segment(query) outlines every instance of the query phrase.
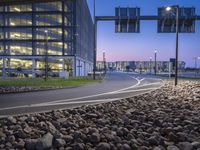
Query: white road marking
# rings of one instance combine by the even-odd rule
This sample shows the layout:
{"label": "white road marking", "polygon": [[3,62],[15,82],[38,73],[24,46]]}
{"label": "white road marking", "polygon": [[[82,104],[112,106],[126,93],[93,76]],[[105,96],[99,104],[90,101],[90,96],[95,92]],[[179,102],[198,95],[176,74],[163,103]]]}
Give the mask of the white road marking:
{"label": "white road marking", "polygon": [[118,98],[114,99],[107,99],[97,100],[83,101],[70,102],[58,103],[53,104],[55,103],[49,104],[37,104],[27,105],[19,106],[4,108],[0,109],[1,111],[4,110],[16,109],[21,108],[28,108],[26,107],[30,108],[37,107],[46,106],[50,106],[55,105],[53,106],[59,105],[74,104],[89,103],[102,102],[109,101],[107,102],[112,101],[120,99]]}
{"label": "white road marking", "polygon": [[146,89],[142,89],[130,90],[118,92],[115,94],[120,94],[134,92],[145,91],[157,89],[158,88],[144,88]]}

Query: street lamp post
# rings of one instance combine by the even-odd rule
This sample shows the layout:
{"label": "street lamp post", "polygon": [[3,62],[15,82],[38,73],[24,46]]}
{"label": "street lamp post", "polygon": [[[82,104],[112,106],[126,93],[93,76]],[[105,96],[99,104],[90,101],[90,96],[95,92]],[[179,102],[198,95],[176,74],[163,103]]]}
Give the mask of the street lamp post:
{"label": "street lamp post", "polygon": [[175,67],[175,86],[177,86],[178,82],[178,58],[179,54],[178,56],[179,42],[179,6],[177,5],[178,6],[166,7],[166,8],[167,11],[171,11],[173,7],[175,10],[176,8],[176,57],[175,55],[176,59],[175,62],[176,60]]}
{"label": "street lamp post", "polygon": [[195,78],[197,75],[197,69],[198,71],[197,64],[197,60],[200,60],[200,57],[194,57],[195,63]]}
{"label": "street lamp post", "polygon": [[150,68],[150,76],[152,73],[152,57],[150,57],[150,66],[149,64]]}
{"label": "street lamp post", "polygon": [[104,70],[105,75],[106,73],[106,60],[105,51],[103,51],[103,58]]}
{"label": "street lamp post", "polygon": [[155,50],[155,77],[157,74],[157,50]]}
{"label": "street lamp post", "polygon": [[94,25],[94,49],[93,64],[93,78],[95,81],[96,77],[96,58],[97,44],[97,29],[96,14],[96,0],[94,0],[94,10],[93,11],[94,15],[93,13],[94,17],[93,15]]}
{"label": "street lamp post", "polygon": [[45,78],[44,78],[46,82],[48,78],[48,32],[49,31],[45,30],[45,37],[46,41],[45,46]]}

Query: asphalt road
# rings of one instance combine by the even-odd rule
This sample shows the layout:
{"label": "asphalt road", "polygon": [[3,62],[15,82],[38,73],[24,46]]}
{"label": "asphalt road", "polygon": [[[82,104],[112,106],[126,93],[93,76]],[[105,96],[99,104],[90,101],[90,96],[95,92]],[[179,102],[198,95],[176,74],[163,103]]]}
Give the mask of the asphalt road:
{"label": "asphalt road", "polygon": [[113,72],[114,73],[109,73],[105,79],[102,83],[97,83],[83,86],[74,88],[70,88],[57,90],[44,91],[24,93],[12,94],[4,94],[0,95],[0,117],[11,115],[15,115],[31,113],[49,111],[56,109],[59,109],[77,107],[86,104],[93,104],[107,102],[125,98],[130,97],[141,94],[154,90],[162,86],[162,80],[157,78],[151,78],[146,76],[142,76],[135,74],[129,74],[125,73]]}

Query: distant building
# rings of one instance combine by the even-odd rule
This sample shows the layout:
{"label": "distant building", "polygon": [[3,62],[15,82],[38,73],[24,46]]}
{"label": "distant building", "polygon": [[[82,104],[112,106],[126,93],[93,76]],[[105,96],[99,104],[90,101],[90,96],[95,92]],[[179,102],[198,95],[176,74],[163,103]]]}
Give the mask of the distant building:
{"label": "distant building", "polygon": [[[106,65],[108,69],[116,70],[121,71],[132,71],[141,72],[139,71],[146,72],[151,72],[153,73],[155,69],[155,62],[153,61],[149,62],[151,61],[117,61],[115,62],[106,62]],[[172,63],[169,62],[171,61],[157,61],[157,71],[160,72],[169,72],[170,67],[172,72],[174,69],[174,67]],[[101,70],[105,67],[104,66],[102,61],[98,61],[97,64],[97,69]],[[185,68],[186,63],[182,61],[180,61],[179,64],[179,70],[184,70]]]}

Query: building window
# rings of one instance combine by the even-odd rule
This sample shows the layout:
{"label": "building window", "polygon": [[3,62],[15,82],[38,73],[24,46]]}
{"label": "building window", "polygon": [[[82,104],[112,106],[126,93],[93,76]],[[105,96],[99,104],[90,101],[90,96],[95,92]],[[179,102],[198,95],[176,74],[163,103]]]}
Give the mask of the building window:
{"label": "building window", "polygon": [[72,24],[72,15],[67,15],[69,16],[65,16],[64,22],[65,26],[71,26]]}
{"label": "building window", "polygon": [[0,39],[4,39],[4,33],[2,28],[0,28]]}
{"label": "building window", "polygon": [[46,42],[37,42],[36,45],[37,55],[44,55],[46,54],[46,50],[48,50],[48,55],[62,55],[62,51],[63,43],[61,42],[48,42],[48,46],[46,46]]}
{"label": "building window", "polygon": [[13,28],[9,29],[6,29],[5,34],[6,34],[6,38],[9,39],[32,39],[32,29],[30,28],[24,28],[26,29],[20,28]]}
{"label": "building window", "polygon": [[50,2],[46,3],[41,3],[35,4],[36,10],[37,11],[62,11],[62,3],[60,2]]}
{"label": "building window", "polygon": [[30,5],[11,5],[10,8],[10,12],[31,12],[32,10],[32,6]]}
{"label": "building window", "polygon": [[4,7],[2,6],[0,6],[0,12],[4,12]]}
{"label": "building window", "polygon": [[7,49],[7,50],[10,54],[11,55],[32,55],[32,43],[30,42],[14,42],[10,43],[8,42],[6,43]]}
{"label": "building window", "polygon": [[10,59],[10,67],[13,68],[19,68],[19,67],[23,69],[28,69],[32,68],[32,61],[30,60],[14,59],[12,59],[14,58]]}
{"label": "building window", "polygon": [[65,55],[74,55],[73,50],[73,43],[71,42],[66,43],[64,45],[64,49]]}
{"label": "building window", "polygon": [[73,10],[73,5],[72,1],[66,1],[64,7],[64,11],[67,12],[72,12]]}
{"label": "building window", "polygon": [[41,26],[57,26],[62,25],[62,16],[60,15],[50,15],[44,14],[46,15],[41,14],[40,15],[36,15],[36,25]]}
{"label": "building window", "polygon": [[72,29],[68,29],[64,30],[64,37],[65,41],[72,39]]}
{"label": "building window", "polygon": [[4,53],[4,46],[2,42],[0,42],[0,55],[3,55]]}
{"label": "building window", "polygon": [[5,16],[5,24],[9,26],[28,26],[32,25],[32,21],[31,18],[32,20],[32,15],[30,14],[13,14],[15,15],[11,14],[9,14]]}
{"label": "building window", "polygon": [[48,31],[48,39],[51,40],[62,40],[62,29],[60,28],[37,28],[36,31],[36,39],[39,40],[44,39],[42,40],[46,39],[46,35],[45,31]]}
{"label": "building window", "polygon": [[3,15],[0,15],[0,26],[3,26],[4,24]]}

